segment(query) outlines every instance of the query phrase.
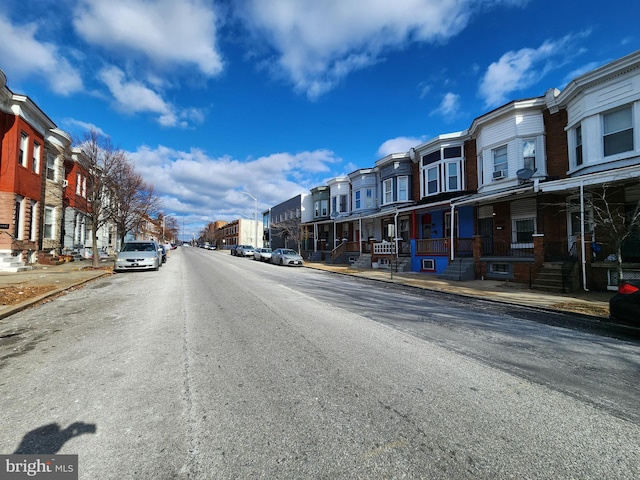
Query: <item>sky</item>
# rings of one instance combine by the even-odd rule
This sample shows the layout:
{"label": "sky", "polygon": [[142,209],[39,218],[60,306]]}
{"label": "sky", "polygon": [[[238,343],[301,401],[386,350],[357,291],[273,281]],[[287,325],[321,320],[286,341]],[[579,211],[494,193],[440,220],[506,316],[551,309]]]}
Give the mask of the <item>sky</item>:
{"label": "sky", "polygon": [[387,154],[404,152],[438,135],[466,130],[474,119],[510,101],[543,95],[549,88],[563,89],[572,78],[640,49],[640,30],[636,27],[639,8],[635,0],[584,1],[532,0],[4,0],[0,15],[0,65],[11,91],[29,96],[58,126],[79,141],[90,128],[108,137],[113,145],[125,151],[147,183],[152,185],[162,201],[162,212],[177,219],[182,240],[196,237],[209,222],[253,219],[256,205],[259,213],[327,181],[362,168],[370,168]]}

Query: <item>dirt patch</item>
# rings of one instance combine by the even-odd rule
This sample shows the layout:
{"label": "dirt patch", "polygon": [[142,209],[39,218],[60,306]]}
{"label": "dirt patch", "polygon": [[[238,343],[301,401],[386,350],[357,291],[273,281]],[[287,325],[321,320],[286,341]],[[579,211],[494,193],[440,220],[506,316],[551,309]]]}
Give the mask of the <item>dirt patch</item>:
{"label": "dirt patch", "polygon": [[590,315],[600,317],[609,318],[609,310],[608,306],[603,306],[570,302],[566,302],[564,303],[558,303],[553,305],[549,308],[560,310]]}
{"label": "dirt patch", "polygon": [[39,296],[55,289],[56,285],[41,285],[37,286],[31,285],[14,285],[0,288],[0,305],[6,306],[10,306],[18,304],[35,297]]}

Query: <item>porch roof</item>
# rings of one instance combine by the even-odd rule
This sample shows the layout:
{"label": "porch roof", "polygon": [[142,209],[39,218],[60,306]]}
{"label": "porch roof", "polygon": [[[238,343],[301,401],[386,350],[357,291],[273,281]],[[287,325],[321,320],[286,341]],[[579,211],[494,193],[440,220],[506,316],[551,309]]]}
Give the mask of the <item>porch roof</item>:
{"label": "porch roof", "polygon": [[582,186],[590,186],[610,183],[614,183],[627,180],[640,178],[640,165],[635,165],[626,167],[574,177],[542,183],[539,186],[541,191],[546,192],[556,192],[579,189]]}
{"label": "porch roof", "polygon": [[516,195],[520,195],[534,192],[534,184],[530,184],[526,186],[508,188],[490,192],[473,194],[455,199],[451,200],[451,205],[454,207],[464,206],[476,203],[484,203],[488,201],[492,201],[503,198]]}

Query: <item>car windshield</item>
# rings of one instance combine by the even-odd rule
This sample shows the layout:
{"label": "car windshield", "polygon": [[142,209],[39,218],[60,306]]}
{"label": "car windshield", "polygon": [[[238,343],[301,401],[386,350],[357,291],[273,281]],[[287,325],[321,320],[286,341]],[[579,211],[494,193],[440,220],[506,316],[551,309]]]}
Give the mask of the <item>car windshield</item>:
{"label": "car windshield", "polygon": [[156,249],[153,243],[127,243],[123,246],[122,251],[155,251]]}
{"label": "car windshield", "polygon": [[293,250],[283,250],[282,253],[286,255],[297,255],[297,252]]}

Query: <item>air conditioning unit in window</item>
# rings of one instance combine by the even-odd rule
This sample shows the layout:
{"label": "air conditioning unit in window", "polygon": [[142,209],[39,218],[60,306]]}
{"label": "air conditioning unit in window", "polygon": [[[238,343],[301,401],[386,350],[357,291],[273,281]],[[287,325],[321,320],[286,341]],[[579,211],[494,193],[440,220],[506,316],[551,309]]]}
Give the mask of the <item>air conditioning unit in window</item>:
{"label": "air conditioning unit in window", "polygon": [[67,180],[63,180],[62,183],[62,187],[64,188],[68,186],[68,182]]}
{"label": "air conditioning unit in window", "polygon": [[493,172],[493,180],[500,179],[504,178],[506,175],[506,171],[504,170],[498,170]]}

